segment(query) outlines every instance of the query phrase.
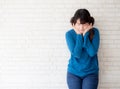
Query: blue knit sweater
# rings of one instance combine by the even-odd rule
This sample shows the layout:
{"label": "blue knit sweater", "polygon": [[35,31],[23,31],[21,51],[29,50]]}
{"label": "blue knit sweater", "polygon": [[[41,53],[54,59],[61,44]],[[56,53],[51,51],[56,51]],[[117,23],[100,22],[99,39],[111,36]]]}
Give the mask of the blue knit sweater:
{"label": "blue knit sweater", "polygon": [[70,29],[67,33],[66,31],[65,37],[66,35],[66,42],[71,55],[69,61],[68,66],[68,70],[67,68],[68,72],[69,72],[75,75],[82,77],[87,76],[89,74],[98,74],[99,70],[99,67],[97,54],[99,46],[100,39],[99,34],[99,32],[97,28],[93,28],[94,34],[92,41],[90,41],[89,36],[90,33],[88,32],[85,33],[84,37],[80,34],[75,34],[77,33],[73,30],[75,29]]}

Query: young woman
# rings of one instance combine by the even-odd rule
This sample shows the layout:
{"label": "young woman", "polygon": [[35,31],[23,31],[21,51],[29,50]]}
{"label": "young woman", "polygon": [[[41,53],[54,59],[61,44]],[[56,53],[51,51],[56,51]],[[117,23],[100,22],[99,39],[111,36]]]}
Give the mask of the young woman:
{"label": "young woman", "polygon": [[99,38],[99,33],[98,29],[93,27],[94,22],[94,18],[92,17],[87,9],[78,9],[75,13],[73,17],[72,17],[70,21],[72,25],[73,29],[70,29],[70,30],[66,32],[66,42],[71,55],[69,60],[67,72],[67,80],[68,88],[71,89],[97,89],[99,77],[99,72],[98,59],[97,54],[99,46],[100,36]]}

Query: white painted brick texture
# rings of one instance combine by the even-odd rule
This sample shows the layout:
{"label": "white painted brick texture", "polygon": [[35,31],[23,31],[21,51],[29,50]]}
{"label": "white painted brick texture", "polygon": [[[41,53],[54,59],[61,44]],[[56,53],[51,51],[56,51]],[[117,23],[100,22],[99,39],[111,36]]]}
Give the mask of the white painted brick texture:
{"label": "white painted brick texture", "polygon": [[78,8],[87,8],[94,17],[96,21],[95,25],[100,31],[100,37],[101,37],[100,41],[99,58],[100,74],[99,89],[120,89],[120,0],[63,0],[0,0],[0,89],[67,89],[66,78],[66,73],[67,65],[69,57],[69,52],[66,45],[65,38],[65,32],[71,28],[69,21],[70,19]]}

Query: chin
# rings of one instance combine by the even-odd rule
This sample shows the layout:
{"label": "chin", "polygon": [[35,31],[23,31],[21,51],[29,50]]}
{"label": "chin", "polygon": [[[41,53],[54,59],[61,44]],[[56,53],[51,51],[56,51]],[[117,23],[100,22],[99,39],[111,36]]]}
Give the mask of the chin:
{"label": "chin", "polygon": [[80,31],[80,33],[83,33],[83,31]]}

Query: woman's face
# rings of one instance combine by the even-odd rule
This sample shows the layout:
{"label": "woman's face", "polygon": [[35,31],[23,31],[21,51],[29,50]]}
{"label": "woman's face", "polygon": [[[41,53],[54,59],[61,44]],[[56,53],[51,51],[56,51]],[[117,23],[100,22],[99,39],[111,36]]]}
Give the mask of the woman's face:
{"label": "woman's face", "polygon": [[89,23],[82,24],[81,25],[80,20],[79,18],[76,22],[76,24],[74,26],[75,29],[82,33],[86,30],[89,24]]}

